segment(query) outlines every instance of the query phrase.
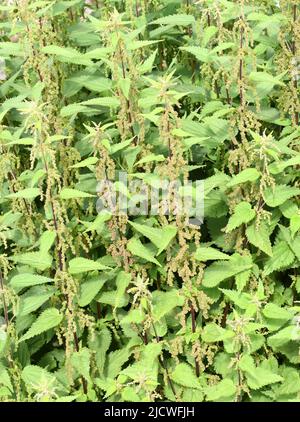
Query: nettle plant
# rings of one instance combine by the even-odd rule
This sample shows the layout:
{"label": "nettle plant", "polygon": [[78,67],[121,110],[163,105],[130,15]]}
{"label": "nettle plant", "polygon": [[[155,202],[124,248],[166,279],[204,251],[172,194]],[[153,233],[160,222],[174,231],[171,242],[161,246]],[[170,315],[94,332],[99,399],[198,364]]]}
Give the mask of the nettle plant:
{"label": "nettle plant", "polygon": [[[300,12],[298,0],[185,0],[76,0],[66,1],[5,0],[0,5],[0,151],[0,399],[4,401],[300,401],[300,277],[297,272],[300,264],[299,103]],[[205,218],[196,220],[186,208],[178,213],[178,195],[199,194],[195,182],[203,181],[201,192]],[[140,207],[150,199],[146,188],[156,188],[161,179],[167,179],[168,213],[164,194],[158,195],[155,212],[142,212]],[[136,212],[128,212],[111,200],[110,189],[130,202]]]}

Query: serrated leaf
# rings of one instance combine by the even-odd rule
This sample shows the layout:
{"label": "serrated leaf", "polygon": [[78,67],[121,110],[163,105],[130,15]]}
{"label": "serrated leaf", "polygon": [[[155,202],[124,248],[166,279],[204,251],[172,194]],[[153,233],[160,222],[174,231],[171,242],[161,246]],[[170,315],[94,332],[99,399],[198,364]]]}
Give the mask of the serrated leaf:
{"label": "serrated leaf", "polygon": [[215,260],[226,260],[230,259],[230,256],[224,253],[223,253],[218,250],[211,247],[198,247],[194,255],[194,258],[200,261]]}
{"label": "serrated leaf", "polygon": [[232,398],[233,399],[236,393],[236,387],[231,379],[226,378],[221,381],[215,385],[210,386],[205,388],[206,399],[209,401],[217,402],[218,401],[223,401],[227,399]]}
{"label": "serrated leaf", "polygon": [[87,106],[85,106],[79,103],[73,103],[75,104],[70,104],[61,108],[60,113],[61,116],[64,117],[75,115],[81,112],[84,112],[89,111],[89,107]]}
{"label": "serrated leaf", "polygon": [[205,326],[201,335],[202,340],[205,342],[217,342],[234,337],[234,332],[230,330],[225,329],[218,325],[214,323],[210,323]]}
{"label": "serrated leaf", "polygon": [[195,22],[195,19],[193,15],[181,14],[175,14],[173,15],[167,16],[159,18],[152,22],[150,23],[153,24],[167,25],[174,26],[187,26]]}
{"label": "serrated leaf", "polygon": [[275,77],[270,74],[266,72],[251,72],[249,76],[249,79],[255,82],[270,85],[271,89],[272,87],[277,85],[284,86],[286,85],[284,83],[280,81],[278,77]]}
{"label": "serrated leaf", "polygon": [[53,230],[46,230],[42,235],[39,240],[41,254],[47,254],[48,252],[51,248],[55,241],[56,237],[56,232]]}
{"label": "serrated leaf", "polygon": [[203,389],[202,388],[200,383],[194,372],[193,368],[189,365],[185,363],[179,363],[171,374],[170,376],[173,381],[182,386],[199,390]]}
{"label": "serrated leaf", "polygon": [[127,249],[134,255],[146,260],[147,262],[151,262],[155,264],[160,267],[161,267],[161,265],[158,260],[154,257],[154,253],[152,253],[144,244],[143,246],[142,242],[138,239],[134,237],[127,242]]}
{"label": "serrated leaf", "polygon": [[205,269],[202,284],[204,287],[211,288],[215,287],[221,283],[222,281],[234,276],[247,270],[252,268],[252,264],[239,262],[239,263],[235,262],[232,258],[230,260],[223,262],[215,262]]}
{"label": "serrated leaf", "polygon": [[300,214],[295,214],[294,216],[293,214],[290,220],[290,227],[292,235],[293,237],[300,229]]}
{"label": "serrated leaf", "polygon": [[71,168],[80,168],[87,167],[93,165],[94,165],[98,162],[98,158],[96,157],[89,157],[82,161],[71,166]]}
{"label": "serrated leaf", "polygon": [[300,331],[296,324],[293,326],[289,326],[284,328],[275,334],[269,337],[267,341],[268,345],[274,349],[276,349],[287,344],[288,343],[292,341],[299,341],[300,335]]}
{"label": "serrated leaf", "polygon": [[156,256],[158,256],[162,251],[166,249],[171,241],[175,236],[177,232],[177,227],[169,225],[162,228],[156,228],[150,227],[146,225],[142,225],[137,223],[129,222],[132,227],[138,232],[142,234],[148,238],[158,249]]}
{"label": "serrated leaf", "polygon": [[240,361],[239,366],[242,371],[246,374],[247,384],[252,389],[259,389],[267,385],[283,381],[282,377],[268,370],[261,367],[256,367],[251,356],[245,355]]}
{"label": "serrated leaf", "polygon": [[102,374],[104,370],[104,368],[106,357],[107,352],[110,346],[112,340],[112,336],[110,331],[105,327],[103,327],[100,331],[96,331],[94,337],[89,340],[89,346],[91,350],[95,351],[95,360],[100,374]]}
{"label": "serrated leaf", "polygon": [[84,347],[78,351],[72,353],[71,360],[73,367],[77,370],[79,374],[83,376],[86,380],[91,381],[90,374],[90,366],[91,352],[88,348]]}
{"label": "serrated leaf", "polygon": [[182,306],[184,302],[184,299],[175,288],[171,290],[166,292],[158,291],[154,292],[152,298],[153,296],[153,316],[156,321],[158,321],[162,318],[173,309],[178,306]]}
{"label": "serrated leaf", "polygon": [[29,252],[23,254],[10,257],[10,259],[17,263],[28,265],[41,271],[43,271],[51,267],[52,261],[52,257],[51,255],[47,253],[37,252]]}
{"label": "serrated leaf", "polygon": [[60,195],[59,195],[61,199],[72,199],[89,198],[97,196],[89,193],[83,192],[79,190],[67,188],[63,188],[60,193]]}
{"label": "serrated leaf", "polygon": [[79,257],[73,259],[69,261],[69,273],[72,274],[79,274],[84,272],[102,270],[110,269],[110,268],[100,263],[86,258]]}
{"label": "serrated leaf", "polygon": [[56,308],[48,308],[34,321],[32,325],[26,333],[19,339],[19,343],[41,334],[59,325],[62,321],[63,317]]}
{"label": "serrated leaf", "polygon": [[19,309],[18,313],[18,317],[22,317],[32,312],[33,312],[39,308],[55,293],[56,289],[52,287],[50,288],[45,288],[45,286],[35,286],[30,289],[24,294],[21,297]]}
{"label": "serrated leaf", "polygon": [[293,313],[279,306],[274,303],[268,303],[264,308],[262,312],[265,317],[273,319],[279,319],[287,321],[292,319]]}
{"label": "serrated leaf", "polygon": [[238,174],[232,177],[231,181],[227,184],[227,187],[233,187],[237,185],[249,182],[253,182],[257,180],[260,176],[260,174],[256,168],[249,168],[242,171]]}
{"label": "serrated leaf", "polygon": [[92,66],[93,62],[85,57],[84,54],[83,54],[76,50],[69,47],[68,48],[62,47],[55,45],[47,45],[49,46],[42,47],[41,51],[44,53],[57,56],[57,59],[64,62],[69,63],[80,64],[88,66]]}
{"label": "serrated leaf", "polygon": [[31,199],[31,200],[35,198],[41,194],[41,192],[39,188],[27,188],[25,189],[24,189],[14,193],[12,193],[6,196],[7,198],[12,199],[19,198],[28,200]]}
{"label": "serrated leaf", "polygon": [[107,359],[106,368],[105,366],[105,371],[107,378],[115,378],[120,372],[124,363],[127,361],[131,353],[125,348],[118,350],[109,353]]}
{"label": "serrated leaf", "polygon": [[118,98],[114,97],[97,97],[99,98],[95,98],[85,101],[81,102],[80,104],[84,106],[98,106],[115,108],[120,106],[120,101]]}
{"label": "serrated leaf", "polygon": [[136,163],[135,162],[135,166],[151,162],[161,162],[165,160],[165,157],[162,155],[148,154],[150,155],[148,155],[140,160]]}
{"label": "serrated leaf", "polygon": [[253,220],[256,214],[255,213],[251,206],[248,202],[240,202],[235,208],[234,213],[230,218],[226,227],[226,233],[227,233],[233,230],[243,224],[246,224]]}
{"label": "serrated leaf", "polygon": [[295,258],[294,254],[290,248],[287,242],[283,241],[279,241],[272,249],[272,254],[273,256],[269,258],[266,262],[263,273],[266,276],[270,274],[275,271],[283,270],[288,267],[294,262]]}
{"label": "serrated leaf", "polygon": [[283,204],[289,199],[300,194],[300,189],[298,188],[285,185],[275,185],[274,187],[270,187],[265,190],[264,193],[264,199],[267,205],[271,207],[276,207]]}
{"label": "serrated leaf", "polygon": [[32,286],[49,283],[54,281],[51,278],[39,275],[27,273],[23,273],[15,276],[11,279],[10,285],[15,289],[21,289]]}
{"label": "serrated leaf", "polygon": [[83,232],[94,231],[102,231],[104,227],[104,223],[110,219],[112,215],[108,212],[106,210],[102,210],[97,216],[96,219],[92,222],[84,222],[84,225],[88,228]]}
{"label": "serrated leaf", "polygon": [[267,255],[272,256],[273,252],[272,251],[272,247],[269,236],[269,232],[267,224],[265,222],[261,222],[259,227],[258,230],[255,224],[256,223],[254,223],[247,228],[246,233],[246,234],[248,241],[259,249],[266,253]]}
{"label": "serrated leaf", "polygon": [[229,300],[242,309],[246,309],[247,307],[251,302],[251,297],[248,297],[251,295],[248,295],[239,291],[227,289],[223,289],[221,288],[218,290],[222,291],[223,294],[230,299]]}
{"label": "serrated leaf", "polygon": [[108,278],[104,275],[99,275],[101,276],[94,277],[91,279],[80,284],[80,291],[78,301],[79,306],[84,307],[88,305],[95,297],[99,292]]}
{"label": "serrated leaf", "polygon": [[122,301],[122,299],[125,294],[127,288],[131,281],[131,274],[127,273],[124,271],[120,271],[116,279],[116,283],[117,289],[115,299],[115,303],[114,308],[120,307],[119,306]]}
{"label": "serrated leaf", "polygon": [[55,379],[54,375],[50,374],[46,369],[35,365],[28,365],[22,370],[21,377],[22,379],[28,387],[33,388],[39,390],[43,384],[47,383],[48,385],[53,387],[55,382]]}
{"label": "serrated leaf", "polygon": [[118,82],[118,86],[119,86],[123,94],[126,99],[129,99],[129,94],[130,90],[131,82],[130,78],[120,78]]}

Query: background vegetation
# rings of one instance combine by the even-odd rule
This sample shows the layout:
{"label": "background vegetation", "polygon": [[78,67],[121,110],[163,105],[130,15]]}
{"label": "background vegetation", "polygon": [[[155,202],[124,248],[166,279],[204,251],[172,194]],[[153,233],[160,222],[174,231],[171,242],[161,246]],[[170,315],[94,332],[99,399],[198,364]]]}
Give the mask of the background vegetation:
{"label": "background vegetation", "polygon": [[[58,1],[9,0],[1,2],[0,119],[0,398],[7,401],[299,401],[300,277],[299,138],[298,58],[300,54],[299,0],[183,0],[80,0]],[[205,220],[200,227],[189,224],[186,215],[128,216],[96,212],[97,182],[105,177],[114,182],[121,170],[128,173],[130,180],[143,180],[151,186],[160,175],[173,180],[205,180]]]}

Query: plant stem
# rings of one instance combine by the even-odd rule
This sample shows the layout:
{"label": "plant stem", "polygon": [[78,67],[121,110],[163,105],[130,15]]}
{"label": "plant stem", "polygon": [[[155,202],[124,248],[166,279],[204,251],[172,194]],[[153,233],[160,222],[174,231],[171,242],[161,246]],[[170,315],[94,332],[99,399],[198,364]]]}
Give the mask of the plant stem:
{"label": "plant stem", "polygon": [[9,322],[8,310],[5,297],[4,288],[4,282],[2,272],[0,268],[0,287],[2,291],[3,304],[4,312],[4,316],[5,320],[6,328],[8,328]]}
{"label": "plant stem", "polygon": [[[296,36],[294,33],[294,38],[292,44],[292,50],[295,62],[296,61],[297,61],[297,56],[296,58],[297,53],[296,40]],[[295,25],[297,21],[297,6],[295,3],[293,6],[293,23],[295,27]],[[297,75],[294,75],[294,79],[293,82],[295,90],[297,91],[298,88]],[[299,124],[299,114],[297,110],[295,113],[295,120],[297,127]],[[295,63],[297,64],[297,62]]]}
{"label": "plant stem", "polygon": [[[165,370],[168,382],[174,396],[176,399],[176,391],[173,383],[170,377],[170,375],[167,367],[162,356],[159,356],[159,362],[163,369]],[[156,340],[157,343],[161,342],[160,341],[160,339],[157,333],[155,325],[153,321],[151,319],[151,324]],[[147,336],[144,341],[145,344],[148,344],[148,341]],[[149,314],[151,312],[148,303],[148,310]]]}
{"label": "plant stem", "polygon": [[[190,304],[190,308],[192,323],[192,332],[195,333],[196,331],[196,317],[195,310],[191,302]],[[195,358],[195,368],[196,376],[198,377],[200,376],[200,372],[199,361],[198,363],[197,358]]]}
{"label": "plant stem", "polygon": [[[243,60],[244,59],[240,58],[239,69],[239,73],[240,91],[240,99],[241,105],[243,108],[244,104],[244,95],[242,83],[243,79]],[[240,35],[240,53],[242,52],[243,46],[243,40],[244,30],[245,29],[241,28]]]}
{"label": "plant stem", "polygon": [[[55,209],[52,197],[51,192],[49,193],[50,197],[50,203],[52,211],[53,222],[56,234],[56,243],[58,247],[58,260],[59,270],[62,272],[64,269],[64,265],[62,253],[62,249],[59,243],[60,243],[59,236],[59,232],[56,213],[55,214]],[[74,330],[73,335],[75,348],[76,352],[79,352],[80,348],[79,347],[79,343],[77,334]],[[49,175],[48,167],[47,162],[45,158],[44,152],[42,149],[42,154],[44,166],[47,176]],[[87,384],[86,380],[82,377],[82,384],[84,393],[87,394]],[[68,302],[68,298],[66,298],[67,304]],[[70,309],[70,313],[72,313],[71,311]]]}

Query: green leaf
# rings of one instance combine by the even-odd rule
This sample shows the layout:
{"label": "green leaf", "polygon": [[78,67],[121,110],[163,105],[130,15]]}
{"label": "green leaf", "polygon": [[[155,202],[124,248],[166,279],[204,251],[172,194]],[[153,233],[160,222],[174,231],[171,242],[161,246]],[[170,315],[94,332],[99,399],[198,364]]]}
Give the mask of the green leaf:
{"label": "green leaf", "polygon": [[289,267],[295,260],[295,256],[293,252],[290,248],[287,242],[284,241],[280,241],[273,247],[272,252],[272,256],[266,262],[263,273],[266,276],[270,274],[275,271],[279,271]]}
{"label": "green leaf", "polygon": [[290,220],[290,227],[292,235],[293,237],[300,229],[300,214],[296,214],[292,216]]}
{"label": "green leaf", "polygon": [[177,227],[169,225],[159,229],[157,228],[150,227],[146,225],[142,225],[137,223],[129,222],[132,227],[138,232],[142,234],[150,240],[158,249],[156,256],[158,256],[161,252],[167,248],[172,239],[176,236],[177,232]]}
{"label": "green leaf", "polygon": [[159,18],[152,22],[150,23],[153,24],[167,25],[174,26],[186,26],[190,25],[195,22],[195,19],[193,15],[183,14],[173,14],[175,15],[171,15]]}
{"label": "green leaf", "polygon": [[87,198],[94,197],[97,195],[93,195],[89,193],[84,192],[74,189],[67,188],[63,188],[60,193],[60,198],[63,199],[74,199]]}
{"label": "green leaf", "polygon": [[115,303],[114,308],[115,308],[119,307],[122,302],[123,297],[125,294],[127,288],[131,281],[131,274],[127,273],[124,271],[120,271],[117,277],[116,281],[117,289],[115,299]]}
{"label": "green leaf", "polygon": [[248,263],[240,262],[236,262],[231,256],[231,259],[227,261],[223,262],[215,262],[205,269],[202,284],[204,287],[211,288],[215,287],[221,283],[222,281],[234,276],[247,270],[252,268],[252,264]]}
{"label": "green leaf", "polygon": [[155,50],[143,63],[138,65],[138,70],[141,75],[152,70],[157,53],[158,50]]}
{"label": "green leaf", "polygon": [[39,308],[55,293],[56,289],[54,288],[45,288],[45,286],[34,286],[23,295],[21,297],[18,315],[22,317],[32,312],[33,312]]}
{"label": "green leaf", "polygon": [[50,374],[46,369],[38,366],[33,365],[29,365],[24,368],[21,374],[22,379],[28,387],[38,390],[42,387],[41,386],[47,383],[49,387],[53,387],[55,384],[55,379],[54,375]]}
{"label": "green leaf", "polygon": [[71,360],[73,366],[77,371],[78,373],[84,377],[87,381],[91,382],[90,373],[90,366],[91,352],[88,348],[84,347],[85,348],[82,348],[78,351],[72,353]]}
{"label": "green leaf", "polygon": [[267,205],[271,207],[276,207],[283,204],[285,202],[289,199],[300,194],[300,189],[298,188],[285,185],[275,185],[274,187],[270,187],[265,190],[264,193],[264,199]]}
{"label": "green leaf", "polygon": [[269,236],[269,230],[267,225],[265,222],[261,222],[259,227],[258,230],[255,223],[254,223],[247,228],[246,233],[246,234],[248,241],[259,249],[267,254],[267,255],[272,256],[273,252],[272,251],[272,247]]}
{"label": "green leaf", "polygon": [[277,85],[283,86],[284,88],[285,84],[279,80],[279,77],[275,77],[270,74],[266,72],[251,72],[249,76],[249,79],[255,82],[259,82],[258,83],[270,86],[272,88]]}
{"label": "green leaf", "polygon": [[51,278],[39,275],[27,273],[23,273],[15,276],[11,279],[10,285],[15,289],[21,289],[32,286],[49,283],[54,282]]}
{"label": "green leaf", "polygon": [[10,259],[17,263],[28,265],[41,271],[44,271],[52,266],[52,257],[51,255],[47,253],[37,252],[30,252],[19,255],[17,255],[10,257]]}
{"label": "green leaf", "polygon": [[86,159],[81,161],[81,162],[75,164],[70,167],[72,168],[79,168],[88,167],[94,165],[98,162],[98,158],[96,157],[90,157]]}
{"label": "green leaf", "polygon": [[203,389],[202,388],[200,383],[194,372],[193,368],[189,365],[185,363],[180,363],[175,366],[175,368],[173,372],[172,372],[170,376],[173,381],[182,386],[192,388],[199,390]]}
{"label": "green leaf", "polygon": [[246,309],[250,304],[252,300],[251,296],[247,294],[242,293],[239,291],[227,289],[223,289],[221,288],[218,290],[222,291],[223,294],[230,299],[230,301],[234,303],[234,304],[242,309]]}
{"label": "green leaf", "polygon": [[86,112],[90,110],[88,106],[85,106],[79,103],[74,103],[61,108],[60,113],[61,116],[64,117],[75,115],[79,113],[80,112]]}
{"label": "green leaf", "polygon": [[162,155],[148,154],[150,155],[148,155],[140,160],[136,163],[135,162],[135,166],[136,166],[147,163],[152,162],[160,162],[165,161],[165,157]]}
{"label": "green leaf", "polygon": [[40,250],[41,254],[47,254],[48,252],[51,248],[56,238],[56,232],[54,231],[46,230],[42,235],[39,240],[40,246]]}
{"label": "green leaf", "polygon": [[69,63],[80,64],[88,66],[92,66],[93,62],[85,57],[84,54],[83,54],[78,51],[74,49],[69,47],[67,48],[54,45],[47,45],[49,46],[42,47],[41,50],[44,53],[57,56],[57,59],[64,62]]}
{"label": "green leaf", "polygon": [[[6,387],[13,393],[14,389],[12,384],[11,381],[9,373],[2,365],[1,363],[0,366],[0,385],[4,385]],[[0,355],[1,353],[1,345],[0,347]],[[0,337],[0,341],[1,343],[1,339]]]}
{"label": "green leaf", "polygon": [[193,46],[189,47],[180,47],[180,49],[188,52],[195,56],[199,61],[206,63],[213,61],[213,60],[215,57],[216,56],[212,56],[210,50],[206,48],[200,47],[196,47]]}
{"label": "green leaf", "polygon": [[104,227],[104,223],[109,220],[111,219],[111,214],[105,210],[104,210],[99,213],[94,221],[90,223],[91,222],[84,222],[84,225],[88,227],[87,228],[84,232],[93,231],[102,231]]}
{"label": "green leaf", "polygon": [[234,186],[248,182],[253,182],[257,180],[260,176],[261,175],[256,168],[249,168],[240,172],[239,174],[235,175],[227,185],[227,187],[234,187]]}
{"label": "green leaf", "polygon": [[130,78],[120,78],[118,82],[118,86],[119,86],[123,94],[126,99],[129,99],[129,94],[130,90],[131,82]]}
{"label": "green leaf", "polygon": [[95,351],[95,359],[99,373],[101,374],[104,372],[104,368],[106,357],[107,352],[110,346],[112,339],[111,332],[105,327],[103,327],[100,331],[96,331],[94,337],[89,340],[89,348],[94,351]]}
{"label": "green leaf", "polygon": [[256,214],[255,213],[251,206],[248,202],[240,202],[235,208],[234,213],[230,218],[226,227],[226,234],[243,224],[246,224],[253,220]]}
{"label": "green leaf", "polygon": [[114,97],[97,97],[99,98],[95,98],[85,101],[81,102],[80,104],[84,106],[98,106],[115,108],[120,106],[120,101],[118,98]]}
{"label": "green leaf", "polygon": [[228,330],[221,327],[214,323],[210,323],[205,326],[201,335],[202,340],[209,343],[212,342],[217,342],[234,337],[234,333],[232,330]]}
{"label": "green leaf", "polygon": [[158,260],[154,257],[154,255],[147,246],[143,245],[141,241],[134,237],[127,242],[127,249],[134,255],[146,260],[147,262],[151,262],[161,267],[161,265]]}
{"label": "green leaf", "polygon": [[292,313],[288,310],[281,307],[273,303],[268,303],[264,308],[262,313],[265,317],[273,319],[279,319],[283,320],[288,321],[293,317],[293,313]]}
{"label": "green leaf", "polygon": [[177,306],[183,306],[184,301],[184,297],[180,295],[176,288],[166,292],[158,291],[153,292],[152,298],[153,298],[152,302],[153,308],[153,316],[156,321],[158,321],[162,318]]}
{"label": "green leaf", "polygon": [[117,295],[117,290],[112,290],[114,291],[108,291],[100,292],[99,296],[97,298],[97,302],[107,304],[113,307],[116,307],[121,308],[128,305],[129,300],[129,296],[128,294],[124,294],[123,296],[118,298],[118,300],[116,299]]}
{"label": "green leaf", "polygon": [[278,174],[284,171],[287,167],[291,166],[295,166],[300,164],[300,153],[298,156],[290,158],[289,160],[283,161],[276,161],[271,163],[268,167],[269,171],[273,174]]}
{"label": "green leaf", "polygon": [[267,341],[268,345],[274,349],[276,349],[294,340],[295,341],[299,341],[300,335],[300,331],[296,324],[293,326],[289,326],[284,328],[275,334],[269,337]]}
{"label": "green leaf", "polygon": [[32,325],[29,329],[18,341],[21,342],[29,339],[57,326],[61,323],[63,317],[56,308],[48,308],[34,321]]}
{"label": "green leaf", "polygon": [[42,194],[39,188],[27,188],[8,195],[6,197],[10,199],[18,199],[16,198],[24,199],[28,200],[33,199]]}
{"label": "green leaf", "polygon": [[84,307],[91,303],[91,302],[99,292],[107,280],[107,276],[100,274],[102,275],[100,275],[89,280],[85,282],[80,285],[80,291],[78,301],[78,303],[80,307]]}
{"label": "green leaf", "polygon": [[77,258],[71,259],[69,262],[69,273],[72,274],[77,274],[86,272],[91,271],[103,270],[110,269],[110,268],[100,263],[86,258],[79,257]]}
{"label": "green leaf", "polygon": [[230,256],[221,252],[218,250],[211,247],[198,247],[194,255],[195,259],[200,260],[198,261],[217,260],[226,260],[230,259]]}
{"label": "green leaf", "polygon": [[245,354],[240,361],[239,367],[246,375],[247,382],[248,386],[252,389],[259,389],[267,385],[283,381],[283,378],[276,374],[268,370],[261,367],[256,367],[254,363],[253,358]]}
{"label": "green leaf", "polygon": [[109,353],[106,364],[105,371],[108,379],[109,378],[115,378],[120,372],[124,363],[127,361],[131,353],[125,348],[124,348]]}
{"label": "green leaf", "polygon": [[233,399],[236,393],[236,387],[231,379],[226,378],[221,381],[215,385],[210,386],[205,388],[206,399],[209,401],[217,402],[218,401],[233,401]]}

